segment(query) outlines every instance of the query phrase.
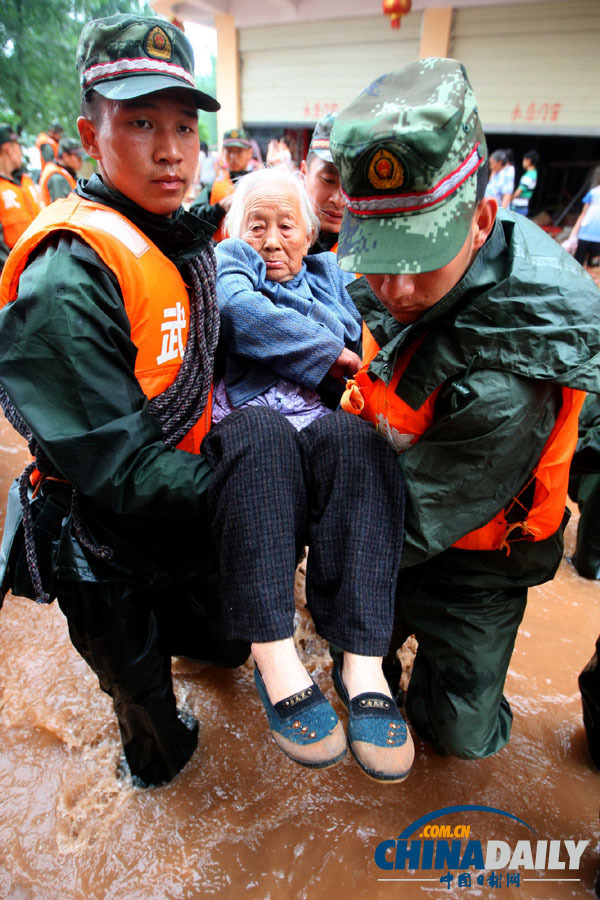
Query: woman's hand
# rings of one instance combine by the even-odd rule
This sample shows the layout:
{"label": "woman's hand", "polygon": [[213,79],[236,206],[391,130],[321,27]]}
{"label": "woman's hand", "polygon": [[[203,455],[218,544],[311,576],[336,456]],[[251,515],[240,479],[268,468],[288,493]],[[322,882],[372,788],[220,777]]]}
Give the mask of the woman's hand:
{"label": "woman's hand", "polygon": [[344,348],[333,365],[329,368],[329,374],[334,378],[338,380],[342,380],[355,374],[361,366],[361,360],[359,356],[351,350]]}

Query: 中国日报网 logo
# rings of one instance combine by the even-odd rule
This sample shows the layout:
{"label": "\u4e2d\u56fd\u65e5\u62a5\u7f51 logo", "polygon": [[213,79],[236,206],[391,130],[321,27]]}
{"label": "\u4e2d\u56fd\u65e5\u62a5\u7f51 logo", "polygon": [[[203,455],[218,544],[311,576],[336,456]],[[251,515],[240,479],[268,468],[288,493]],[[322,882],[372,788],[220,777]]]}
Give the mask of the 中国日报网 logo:
{"label": "\u4e2d\u56fd\u65e5\u62a5\u7f51 logo", "polygon": [[[530,837],[516,841],[513,845],[503,840],[477,840],[470,837],[471,825],[464,822],[465,813],[484,812],[507,817],[519,823],[536,835],[533,828],[513,814],[493,807],[477,805],[461,805],[438,809],[421,817],[410,825],[395,839],[381,841],[375,849],[374,860],[379,869],[387,873],[387,877],[379,877],[380,881],[436,881],[448,888],[456,881],[458,888],[485,885],[493,888],[519,886],[522,881],[542,880],[533,876],[537,872],[544,871],[549,873],[543,880],[551,881],[579,881],[579,877],[571,877],[567,874],[578,870],[582,856],[590,840],[540,840]],[[432,821],[446,816],[453,816],[453,820],[442,823]],[[442,876],[426,877],[434,874],[435,869],[445,871]],[[411,877],[400,877],[402,871],[411,873]],[[566,873],[560,877],[553,877],[560,871]],[[460,813],[460,821],[455,820]]]}

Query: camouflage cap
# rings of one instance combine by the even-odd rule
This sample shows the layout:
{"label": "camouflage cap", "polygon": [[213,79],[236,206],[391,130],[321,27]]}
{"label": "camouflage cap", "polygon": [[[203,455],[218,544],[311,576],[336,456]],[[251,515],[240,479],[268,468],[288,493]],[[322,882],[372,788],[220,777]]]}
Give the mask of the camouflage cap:
{"label": "camouflage cap", "polygon": [[0,145],[7,144],[5,143],[19,142],[19,136],[10,125],[5,123],[0,125]]}
{"label": "camouflage cap", "polygon": [[82,156],[85,154],[79,140],[74,138],[67,137],[60,140],[58,152],[59,158],[63,153],[76,154]]}
{"label": "camouflage cap", "polygon": [[243,129],[232,129],[224,132],[222,144],[223,147],[238,147],[246,149],[250,149],[252,146],[249,134]]}
{"label": "camouflage cap", "polygon": [[432,271],[449,263],[457,254],[466,240],[475,207],[477,171],[488,154],[473,92],[462,64],[447,58],[427,58],[411,64],[399,71],[383,75],[372,83],[337,117],[332,130],[331,147],[334,161],[339,170],[346,204],[338,243],[338,261],[342,269],[369,274],[415,273]]}
{"label": "camouflage cap", "polygon": [[329,162],[333,162],[330,146],[330,137],[332,128],[337,114],[333,112],[325,115],[318,121],[313,132],[308,152],[313,153],[324,160]]}
{"label": "camouflage cap", "polygon": [[190,43],[179,27],[164,20],[119,14],[88,22],[81,31],[76,57],[82,95],[92,89],[112,100],[125,100],[174,87],[182,87],[192,91],[196,107],[213,112],[220,110],[220,104],[213,98],[197,89],[195,85],[193,49]]}

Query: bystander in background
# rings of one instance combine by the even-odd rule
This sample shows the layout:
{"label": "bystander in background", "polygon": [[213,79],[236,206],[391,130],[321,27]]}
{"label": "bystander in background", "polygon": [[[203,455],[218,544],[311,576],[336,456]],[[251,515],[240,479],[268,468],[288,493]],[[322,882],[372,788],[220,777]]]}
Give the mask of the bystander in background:
{"label": "bystander in background", "polygon": [[524,171],[519,181],[518,186],[513,195],[510,208],[514,211],[526,216],[528,215],[530,202],[537,184],[537,167],[539,156],[536,150],[530,150],[524,155],[522,163]]}
{"label": "bystander in background", "polygon": [[514,188],[514,166],[512,177],[507,155],[505,150],[497,150],[490,154],[489,160],[490,176],[485,192],[485,197],[491,197],[496,199],[500,208],[507,208],[510,206],[510,202]]}
{"label": "bystander in background", "polygon": [[59,142],[65,130],[59,121],[54,121],[48,128],[47,132],[42,131],[37,137],[36,142],[36,148],[38,149],[40,157],[40,170],[42,171],[47,164],[56,160],[59,154]]}
{"label": "bystander in background", "polygon": [[9,124],[1,124],[0,129],[0,272],[2,269],[10,251],[30,223],[41,209],[37,188],[30,177],[22,171],[23,158],[18,136]]}
{"label": "bystander in background", "polygon": [[593,185],[583,198],[583,208],[569,236],[568,243],[572,246],[565,249],[571,249],[576,239],[577,244],[574,250],[575,259],[582,265],[589,263],[594,259],[600,256],[600,167],[595,170],[592,180]]}
{"label": "bystander in background", "polygon": [[84,153],[79,139],[71,138],[63,138],[59,144],[59,152],[57,161],[48,163],[41,174],[39,185],[42,202],[46,205],[60,198],[67,197],[76,185],[77,175],[83,164],[83,157]]}

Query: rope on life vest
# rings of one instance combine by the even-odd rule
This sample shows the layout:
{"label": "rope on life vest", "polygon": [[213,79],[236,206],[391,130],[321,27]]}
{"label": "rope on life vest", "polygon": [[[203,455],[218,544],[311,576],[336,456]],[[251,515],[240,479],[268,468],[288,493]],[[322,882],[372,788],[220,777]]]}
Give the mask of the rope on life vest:
{"label": "rope on life vest", "polygon": [[[175,380],[160,394],[149,401],[149,409],[162,426],[164,444],[174,448],[198,421],[204,412],[213,378],[214,360],[219,333],[219,316],[216,289],[216,257],[210,241],[200,254],[187,262],[186,266],[191,285],[189,289],[190,307],[190,326],[183,360]],[[24,543],[27,563],[37,602],[49,604],[53,599],[43,586],[38,564],[29,496],[31,477],[37,468],[40,474],[35,486],[36,493],[45,480],[66,481],[58,476],[45,453],[5,391],[0,384],[0,404],[9,423],[27,441],[29,450],[34,459],[24,470],[18,480],[19,495],[23,518]],[[99,559],[110,560],[113,555],[112,549],[105,545],[97,545],[87,537],[81,518],[79,489],[72,484],[71,501],[71,518],[75,534],[80,543]]]}
{"label": "rope on life vest", "polygon": [[499,548],[501,550],[505,549],[507,557],[510,556],[511,548],[511,542],[508,540],[514,530],[520,529],[522,536],[516,540],[525,540],[529,539],[533,540],[541,535],[541,531],[537,526],[531,525],[525,520],[520,522],[515,522],[509,525],[504,535]]}
{"label": "rope on life vest", "polygon": [[188,273],[191,281],[190,300],[190,325],[183,360],[176,377],[172,384],[149,402],[149,411],[160,421],[164,442],[171,447],[175,447],[198,421],[204,411],[212,382],[215,355],[219,334],[219,316],[216,289],[216,259],[213,247],[210,243],[203,253],[188,263]]}
{"label": "rope on life vest", "polygon": [[353,379],[346,382],[346,388],[340,401],[341,408],[348,413],[356,415],[360,415],[364,407],[364,399],[357,384]]}

